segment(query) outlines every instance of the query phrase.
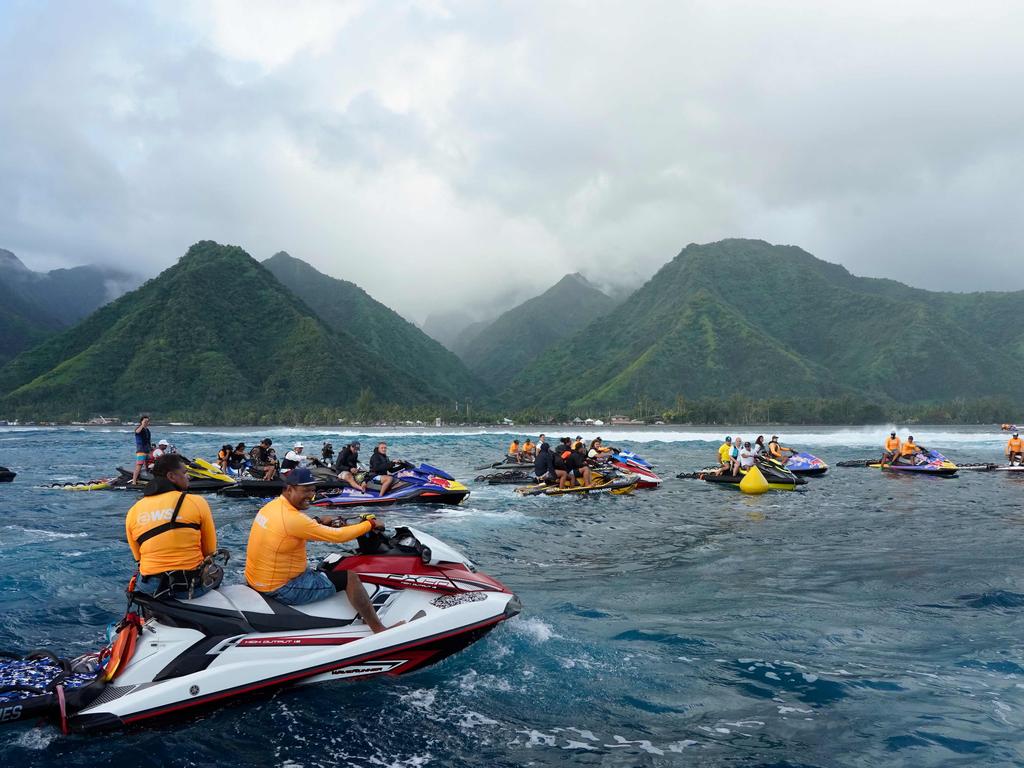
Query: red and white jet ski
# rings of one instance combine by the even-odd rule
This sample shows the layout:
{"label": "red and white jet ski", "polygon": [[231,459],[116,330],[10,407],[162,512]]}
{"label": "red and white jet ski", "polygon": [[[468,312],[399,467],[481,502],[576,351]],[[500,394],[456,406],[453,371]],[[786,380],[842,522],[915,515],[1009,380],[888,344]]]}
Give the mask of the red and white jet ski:
{"label": "red and white jet ski", "polygon": [[287,684],[359,679],[384,674],[405,674],[438,661],[472,644],[501,622],[520,613],[519,599],[499,582],[479,572],[471,560],[438,539],[411,528],[398,528],[392,537],[371,534],[360,539],[357,554],[331,554],[319,566],[325,570],[342,569],[358,574],[387,630],[374,634],[359,618],[343,592],[320,602],[294,607],[267,598],[244,585],[225,586],[192,600],[157,599],[133,592],[142,622],[125,622],[124,633],[138,632],[129,658],[120,660],[115,678],[88,705],[67,717],[71,729],[87,730],[136,723]]}
{"label": "red and white jet ski", "polygon": [[608,460],[610,464],[624,473],[636,475],[638,479],[636,487],[642,489],[652,489],[660,487],[663,479],[653,471],[651,464],[634,453],[627,451],[619,451],[611,455]]}

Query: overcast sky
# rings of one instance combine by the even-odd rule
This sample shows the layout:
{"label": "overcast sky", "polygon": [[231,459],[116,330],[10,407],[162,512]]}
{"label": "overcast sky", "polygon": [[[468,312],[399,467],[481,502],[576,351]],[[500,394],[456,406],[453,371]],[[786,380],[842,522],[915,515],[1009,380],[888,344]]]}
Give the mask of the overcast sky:
{"label": "overcast sky", "polygon": [[1024,2],[728,2],[383,2],[37,2],[5,0],[0,9],[0,244],[37,269],[89,262],[111,263],[150,275],[174,262],[197,239],[240,244],[259,260],[283,249],[332,275],[352,280],[412,320],[460,304],[482,311],[512,293],[536,292],[573,270],[600,282],[646,278],[687,244],[740,236],[796,245],[861,275],[890,277],[934,290],[1023,289],[1024,163]]}

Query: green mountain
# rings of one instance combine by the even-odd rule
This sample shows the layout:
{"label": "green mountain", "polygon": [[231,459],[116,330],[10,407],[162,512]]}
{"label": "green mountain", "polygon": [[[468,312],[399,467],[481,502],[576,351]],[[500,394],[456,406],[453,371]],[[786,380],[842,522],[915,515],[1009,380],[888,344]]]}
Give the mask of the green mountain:
{"label": "green mountain", "polygon": [[410,404],[437,402],[442,396],[423,381],[402,371],[349,335],[329,328],[313,311],[241,248],[205,241],[194,244],[178,263],[137,289],[104,306],[80,324],[49,339],[0,368],[0,410],[13,415],[57,416],[98,413],[134,413],[142,410],[215,416],[226,412],[252,414],[252,424],[269,414],[351,405],[359,397]]}
{"label": "green mountain", "polygon": [[890,281],[855,277],[842,267],[819,260],[798,248],[739,239],[689,246],[629,298],[612,317],[599,318],[582,331],[560,342],[520,372],[505,395],[522,406],[624,408],[641,400],[667,405],[679,397],[830,397],[854,394],[891,402],[921,402],[947,398],[1005,395],[1021,400],[1019,383],[1024,375],[1024,332],[1015,321],[1024,309],[1024,292],[960,294],[928,292]]}
{"label": "green mountain", "polygon": [[453,401],[482,396],[485,387],[466,367],[458,357],[400,315],[374,299],[362,289],[353,283],[324,275],[308,264],[282,251],[263,262],[263,266],[318,314],[331,329],[356,336],[368,347],[389,359],[395,367],[407,373],[410,377],[423,379],[432,389]]}
{"label": "green mountain", "polygon": [[30,270],[10,251],[0,248],[0,365],[25,349],[31,348],[53,333],[71,326],[96,309],[122,293],[137,282],[130,276],[111,269],[90,265],[41,273]]}
{"label": "green mountain", "polygon": [[527,301],[503,314],[487,327],[477,332],[460,353],[461,357],[474,372],[497,389],[504,388],[513,377],[538,356],[564,338],[610,311],[614,305],[613,300],[592,285],[580,273],[568,274],[542,294]]}

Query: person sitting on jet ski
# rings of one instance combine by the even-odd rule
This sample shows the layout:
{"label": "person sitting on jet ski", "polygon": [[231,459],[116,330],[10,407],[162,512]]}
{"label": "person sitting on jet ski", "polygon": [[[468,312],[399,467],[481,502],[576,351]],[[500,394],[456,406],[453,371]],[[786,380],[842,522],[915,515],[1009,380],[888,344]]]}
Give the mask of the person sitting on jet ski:
{"label": "person sitting on jet ski", "polygon": [[558,480],[554,464],[554,455],[548,443],[545,441],[540,443],[534,464],[534,471],[536,483],[553,484]]}
{"label": "person sitting on jet ski", "polygon": [[740,454],[743,444],[742,438],[738,436],[733,440],[730,455],[730,467],[729,471],[730,475],[737,476],[740,474]]}
{"label": "person sitting on jet ski", "polygon": [[518,439],[513,439],[510,444],[507,453],[509,459],[515,462],[522,462],[522,452],[519,441]]}
{"label": "person sitting on jet ski", "polygon": [[325,442],[322,447],[321,454],[321,461],[327,466],[333,465],[335,453],[331,442]]}
{"label": "person sitting on jet ski", "polygon": [[359,467],[359,459],[358,454],[360,447],[359,441],[354,441],[343,448],[334,467],[339,479],[345,482],[351,487],[364,493],[366,492],[366,484],[357,482],[356,477]]}
{"label": "person sitting on jet ski", "polygon": [[265,438],[250,450],[249,455],[252,465],[252,470],[256,473],[262,473],[262,480],[267,481],[272,480],[277,471],[276,455],[272,454],[271,450],[272,440],[269,438]]}
{"label": "person sitting on jet ski", "polygon": [[603,445],[601,437],[595,437],[591,442],[587,455],[589,459],[596,460],[604,460],[608,458],[608,454],[612,453],[612,449],[604,446]]}
{"label": "person sitting on jet ski", "polygon": [[1024,464],[1024,442],[1019,437],[1019,433],[1015,431],[1007,444],[1005,452],[1010,466],[1014,466],[1015,460],[1018,464]]}
{"label": "person sitting on jet ski", "polygon": [[153,451],[151,455],[151,463],[161,456],[168,454],[177,454],[178,452],[175,446],[170,445],[168,440],[162,439],[157,443],[157,447]]}
{"label": "person sitting on jet ski", "polygon": [[[775,460],[784,464],[789,458],[798,452],[791,448],[782,446],[779,444],[777,435],[772,435],[770,442],[768,444],[768,454]],[[784,455],[788,452],[788,456]]]}
{"label": "person sitting on jet ski", "polygon": [[720,475],[729,469],[731,465],[732,440],[731,436],[725,436],[723,444],[718,448],[719,468],[716,473]]}
{"label": "person sitting on jet ski", "polygon": [[306,541],[347,542],[375,530],[383,530],[383,525],[370,514],[357,524],[341,527],[331,527],[334,517],[315,518],[302,513],[310,506],[317,481],[309,469],[299,466],[285,476],[283,494],[262,507],[254,519],[247,544],[245,574],[247,584],[261,594],[289,605],[304,605],[328,598],[344,590],[349,601],[374,633],[385,630],[358,577],[345,570],[322,571],[308,569]]}
{"label": "person sitting on jet ski", "polygon": [[531,441],[529,437],[527,437],[521,446],[521,452],[523,461],[529,462],[534,460],[536,455],[536,446]]}
{"label": "person sitting on jet ski", "polygon": [[754,452],[757,457],[768,455],[768,450],[765,445],[763,435],[759,435],[756,439],[752,447]]}
{"label": "person sitting on jet ski", "polygon": [[911,464],[917,464],[922,462],[919,458],[924,450],[919,446],[915,444],[913,436],[909,436],[900,449],[900,454],[896,463]]}
{"label": "person sitting on jet ski", "polygon": [[387,456],[387,444],[381,441],[371,455],[369,462],[369,470],[372,476],[373,480],[381,484],[379,495],[382,496],[386,495],[395,481],[394,475],[390,474],[392,470],[392,464]]}
{"label": "person sitting on jet ski", "polygon": [[134,590],[159,597],[166,594],[176,599],[191,599],[219,586],[224,571],[213,574],[213,583],[203,584],[203,561],[217,551],[217,536],[209,504],[200,496],[187,494],[189,479],[186,462],[178,454],[167,454],[157,459],[153,468],[154,479],[146,489],[143,497],[129,509],[125,522],[126,537],[138,569]]}
{"label": "person sitting on jet ski", "polygon": [[230,466],[230,461],[234,450],[230,444],[224,444],[218,452],[217,463],[221,471],[225,473],[228,473]]}
{"label": "person sitting on jet ski", "polygon": [[757,456],[756,451],[752,448],[751,443],[747,440],[739,451],[739,465],[742,470],[749,470],[755,463]]}
{"label": "person sitting on jet ski", "polygon": [[883,463],[890,463],[894,462],[901,452],[901,442],[897,436],[896,432],[892,431],[889,437],[885,441],[883,457]]}
{"label": "person sitting on jet ski", "polygon": [[567,469],[567,474],[565,480],[565,487],[572,487],[573,483],[590,487],[592,483],[592,475],[586,459],[585,447],[582,443],[578,443],[576,448],[569,452],[568,456],[564,459]]}
{"label": "person sitting on jet ski", "polygon": [[284,459],[281,463],[281,469],[285,472],[289,472],[297,467],[305,467],[309,458],[303,455],[304,446],[301,442],[297,442],[293,446],[291,450],[287,452]]}

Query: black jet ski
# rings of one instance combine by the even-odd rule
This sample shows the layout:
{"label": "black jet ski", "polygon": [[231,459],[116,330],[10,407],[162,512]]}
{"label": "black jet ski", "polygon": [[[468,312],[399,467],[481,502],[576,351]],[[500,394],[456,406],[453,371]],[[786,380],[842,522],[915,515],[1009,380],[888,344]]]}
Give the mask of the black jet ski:
{"label": "black jet ski", "polygon": [[[235,498],[245,497],[260,498],[272,498],[280,495],[285,485],[283,478],[279,476],[271,480],[265,480],[247,474],[237,478],[235,483],[220,490],[222,495]],[[310,466],[310,470],[317,480],[315,487],[317,494],[323,494],[335,491],[340,491],[346,484],[338,478],[337,473],[325,466]]]}
{"label": "black jet ski", "polygon": [[[806,485],[808,481],[779,466],[776,462],[765,460],[757,460],[756,465],[768,483],[769,490],[795,490],[798,486]],[[718,474],[719,467],[711,467],[692,473],[679,473],[676,478],[685,479],[699,479],[709,483],[725,485],[738,487],[746,474],[746,470],[741,470],[739,475],[733,475],[726,473]]]}
{"label": "black jet ski", "polygon": [[71,730],[91,730],[134,724],[291,684],[365,679],[372,676],[404,674],[423,668],[465,648],[520,611],[519,599],[502,584],[480,572],[472,561],[442,541],[411,528],[398,528],[392,538],[373,534],[360,538],[358,553],[328,556],[319,566],[326,570],[344,570],[358,574],[387,630],[374,634],[360,619],[343,592],[325,600],[304,606],[289,606],[266,597],[243,585],[229,585],[189,601],[159,600],[136,592],[129,594],[134,607],[127,616],[109,657],[116,665],[110,684],[92,701],[65,713]]}
{"label": "black jet ski", "polygon": [[0,466],[0,482],[12,482],[17,474],[5,467]]}

